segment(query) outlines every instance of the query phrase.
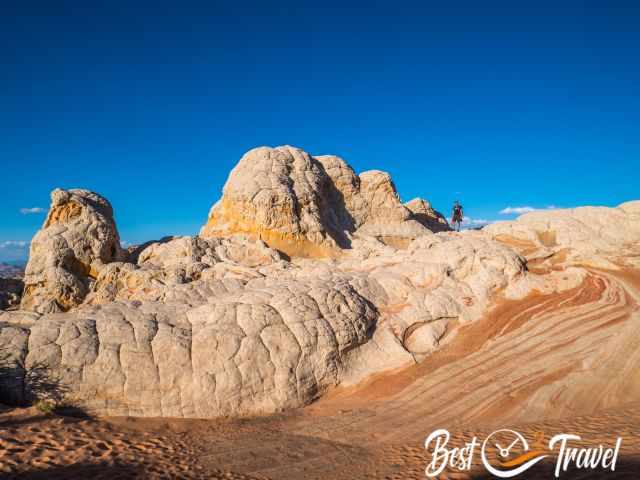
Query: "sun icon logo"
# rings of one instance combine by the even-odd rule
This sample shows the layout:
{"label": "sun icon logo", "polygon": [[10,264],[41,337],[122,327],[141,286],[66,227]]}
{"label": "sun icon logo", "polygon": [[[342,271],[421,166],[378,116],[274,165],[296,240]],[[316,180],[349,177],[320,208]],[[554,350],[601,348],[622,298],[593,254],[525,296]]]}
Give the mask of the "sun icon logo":
{"label": "sun icon logo", "polygon": [[543,434],[537,438],[535,449],[531,449],[525,437],[518,432],[508,429],[502,429],[494,432],[486,438],[482,445],[481,455],[484,466],[489,472],[498,477],[503,478],[511,478],[527,470],[547,456],[543,448],[537,448],[538,444],[542,444]]}

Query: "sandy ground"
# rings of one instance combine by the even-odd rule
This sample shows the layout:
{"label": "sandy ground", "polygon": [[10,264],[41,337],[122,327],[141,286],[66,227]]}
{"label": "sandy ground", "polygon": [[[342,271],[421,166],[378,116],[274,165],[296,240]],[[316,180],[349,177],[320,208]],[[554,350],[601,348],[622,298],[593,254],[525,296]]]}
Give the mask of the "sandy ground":
{"label": "sandy ground", "polygon": [[[546,442],[555,433],[581,434],[584,445],[613,445],[618,436],[623,439],[616,471],[572,470],[559,478],[640,478],[640,350],[638,340],[640,274],[635,271],[613,272],[593,271],[583,285],[559,295],[533,295],[521,301],[503,301],[481,321],[462,327],[453,341],[419,365],[375,377],[356,387],[339,389],[305,409],[265,418],[202,420],[131,418],[94,419],[42,414],[35,409],[6,409],[0,413],[0,469],[4,478],[93,478],[364,479],[368,478],[399,479],[425,478],[424,469],[430,459],[423,447],[425,437],[436,428],[447,428],[452,434],[451,444],[460,445],[475,435],[482,439],[497,428],[513,428],[532,441],[543,435]],[[554,464],[550,460],[515,478],[553,478]],[[470,472],[448,471],[441,478],[491,478],[477,461]]]}
{"label": "sandy ground", "polygon": [[[424,468],[430,460],[423,447],[423,441],[386,443],[366,447],[290,433],[291,425],[301,420],[299,414],[271,418],[227,421],[142,419],[79,419],[57,416],[45,417],[30,409],[2,413],[1,466],[6,471],[1,478],[52,479],[195,478],[208,479],[327,479],[425,479]],[[544,421],[508,426],[523,434],[533,444],[542,431],[546,440],[556,433],[579,433],[585,441],[574,444],[582,446],[613,445],[616,436],[622,437],[622,445],[615,472],[600,470],[570,470],[560,478],[620,478],[637,479],[640,473],[640,403],[565,420]],[[462,445],[473,437],[484,438],[494,429],[486,426],[452,428],[451,445]],[[477,461],[469,473],[450,469],[438,478],[491,478]],[[553,478],[554,460],[538,466],[516,478]]]}

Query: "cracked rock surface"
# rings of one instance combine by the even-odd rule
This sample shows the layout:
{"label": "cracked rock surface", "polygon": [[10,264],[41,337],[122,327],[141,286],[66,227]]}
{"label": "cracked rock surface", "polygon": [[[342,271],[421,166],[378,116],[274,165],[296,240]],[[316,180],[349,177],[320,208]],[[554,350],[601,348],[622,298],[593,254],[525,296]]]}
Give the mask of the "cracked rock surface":
{"label": "cracked rock surface", "polygon": [[[301,149],[289,146],[275,147],[260,147],[247,152],[231,172],[223,190],[223,196],[211,209],[208,220],[199,233],[204,237],[226,236],[240,232],[262,240],[292,257],[323,257],[340,255],[341,250],[350,248],[354,235],[382,236],[407,240],[431,231],[400,200],[389,173],[375,170],[364,172],[359,175],[340,157],[328,155],[314,157]],[[447,229],[446,224],[439,224],[438,231]]]}
{"label": "cracked rock surface", "polygon": [[105,198],[93,192],[80,189],[68,190],[56,189],[51,194],[51,205],[42,229],[36,233],[31,243],[29,260],[25,272],[24,281],[25,287],[21,305],[23,309],[36,311],[41,313],[65,311],[80,304],[89,292],[93,281],[104,264],[124,258],[124,252],[121,247],[111,205]]}
{"label": "cracked rock surface", "polygon": [[[32,243],[21,310],[0,312],[0,349],[4,369],[12,373],[0,379],[2,402],[20,402],[37,393],[30,381],[34,372],[46,371],[50,387],[59,386],[65,400],[97,414],[174,417],[208,417],[264,414],[305,406],[335,387],[354,384],[373,374],[421,362],[454,338],[461,327],[482,318],[500,298],[520,299],[532,292],[549,293],[573,289],[587,278],[581,263],[588,258],[621,269],[619,248],[633,249],[640,239],[639,201],[611,209],[576,210],[565,216],[552,211],[527,215],[514,222],[499,223],[481,231],[449,232],[428,225],[443,225],[438,214],[422,199],[402,205],[388,174],[376,170],[358,175],[338,156],[313,157],[294,147],[260,148],[248,152],[232,172],[199,237],[169,237],[124,251],[120,246],[111,206],[102,196],[85,190],[54,190],[48,217]],[[596,230],[604,238],[595,253],[586,238]]]}

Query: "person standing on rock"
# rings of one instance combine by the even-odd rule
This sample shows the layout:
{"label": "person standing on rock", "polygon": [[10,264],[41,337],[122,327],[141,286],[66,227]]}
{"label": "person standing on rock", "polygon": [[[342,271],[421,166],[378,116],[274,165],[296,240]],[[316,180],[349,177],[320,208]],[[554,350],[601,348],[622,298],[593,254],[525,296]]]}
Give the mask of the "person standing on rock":
{"label": "person standing on rock", "polygon": [[461,225],[463,218],[463,208],[461,204],[456,200],[453,205],[451,221],[452,228],[456,231],[460,231]]}

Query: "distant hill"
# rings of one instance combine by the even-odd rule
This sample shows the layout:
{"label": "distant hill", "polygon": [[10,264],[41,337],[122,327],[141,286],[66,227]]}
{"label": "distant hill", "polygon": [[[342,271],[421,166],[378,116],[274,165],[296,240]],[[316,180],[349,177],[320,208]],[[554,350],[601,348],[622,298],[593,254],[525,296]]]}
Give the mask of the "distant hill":
{"label": "distant hill", "polygon": [[0,262],[0,278],[22,278],[24,274],[24,264],[19,263],[13,264],[2,262]]}

